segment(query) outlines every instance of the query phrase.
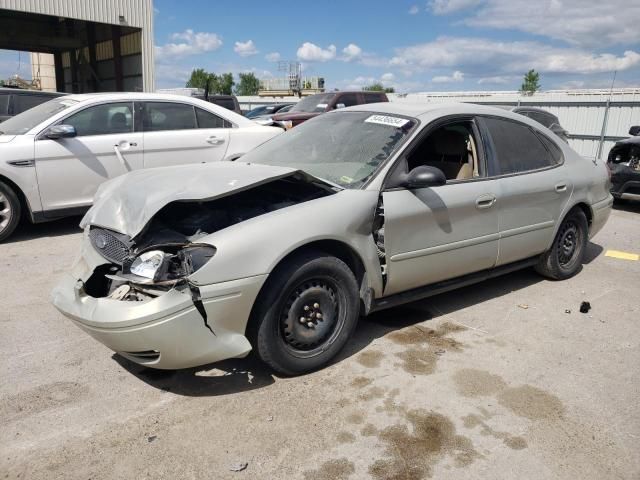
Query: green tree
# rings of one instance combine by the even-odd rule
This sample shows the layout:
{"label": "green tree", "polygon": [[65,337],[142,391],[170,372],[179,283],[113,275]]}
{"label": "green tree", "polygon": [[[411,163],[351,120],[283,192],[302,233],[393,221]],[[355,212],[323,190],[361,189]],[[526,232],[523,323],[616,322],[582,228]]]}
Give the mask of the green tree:
{"label": "green tree", "polygon": [[395,91],[396,90],[392,87],[384,87],[383,84],[379,82],[376,82],[371,85],[363,87],[363,91],[372,91],[377,92],[394,93]]}
{"label": "green tree", "polygon": [[207,72],[204,69],[201,68],[197,69],[193,69],[190,77],[185,86],[189,88],[198,88],[205,89],[209,83],[209,87],[211,87],[210,83],[211,81],[211,74]]}
{"label": "green tree", "polygon": [[239,73],[239,82],[236,87],[235,90],[236,95],[249,96],[258,94],[259,88],[260,83],[257,77],[252,73]]}
{"label": "green tree", "polygon": [[541,87],[539,81],[540,77],[539,73],[532,69],[531,68],[524,76],[520,91],[522,94],[531,96],[537,91],[539,91]]}
{"label": "green tree", "polygon": [[233,92],[233,85],[235,84],[232,73],[224,73],[219,76],[218,79],[219,86],[218,91],[214,92],[220,94],[227,95],[231,95]]}
{"label": "green tree", "polygon": [[381,82],[376,82],[372,84],[364,87],[363,87],[362,91],[365,91],[384,92],[384,87]]}

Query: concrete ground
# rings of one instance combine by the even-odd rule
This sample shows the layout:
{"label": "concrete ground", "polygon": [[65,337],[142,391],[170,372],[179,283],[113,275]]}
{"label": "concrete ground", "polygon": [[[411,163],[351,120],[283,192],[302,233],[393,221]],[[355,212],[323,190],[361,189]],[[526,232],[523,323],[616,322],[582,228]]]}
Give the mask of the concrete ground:
{"label": "concrete ground", "polygon": [[[413,479],[432,478],[465,479],[640,479],[640,324],[640,262],[604,256],[609,249],[640,253],[640,207],[623,204],[589,246],[587,263],[579,276],[564,282],[549,282],[527,270],[376,315],[360,323],[355,338],[339,360],[324,370],[297,378],[279,378],[254,360],[235,360],[188,371],[164,372],[143,369],[118,357],[75,327],[52,307],[47,299],[59,273],[68,268],[78,251],[77,219],[23,228],[13,240],[0,246],[0,478],[53,479],[153,478],[236,479]],[[587,315],[577,311],[582,300],[591,301],[592,309]]]}

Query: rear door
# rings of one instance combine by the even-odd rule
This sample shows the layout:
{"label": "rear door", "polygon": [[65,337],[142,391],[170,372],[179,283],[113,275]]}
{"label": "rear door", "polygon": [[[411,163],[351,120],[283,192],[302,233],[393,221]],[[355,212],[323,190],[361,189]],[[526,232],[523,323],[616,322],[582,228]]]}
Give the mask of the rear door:
{"label": "rear door", "polygon": [[500,242],[498,266],[539,254],[547,249],[552,239],[554,228],[571,194],[573,186],[570,176],[562,165],[563,160],[561,150],[549,139],[529,126],[514,120],[495,117],[482,117],[481,122],[485,134],[490,167],[498,179],[499,193]]}
{"label": "rear door", "polygon": [[144,164],[145,168],[192,163],[202,163],[222,160],[228,147],[229,139],[229,129],[233,126],[229,121],[211,112],[187,103],[155,101],[157,102],[142,102],[144,139]]}
{"label": "rear door", "polygon": [[41,135],[35,140],[35,161],[40,193],[44,210],[55,210],[89,206],[98,187],[103,181],[143,167],[143,143],[142,133],[134,131],[134,115],[133,102],[111,102],[87,107],[70,115],[56,124],[69,124],[75,127],[78,136],[71,138],[62,138],[53,140]]}

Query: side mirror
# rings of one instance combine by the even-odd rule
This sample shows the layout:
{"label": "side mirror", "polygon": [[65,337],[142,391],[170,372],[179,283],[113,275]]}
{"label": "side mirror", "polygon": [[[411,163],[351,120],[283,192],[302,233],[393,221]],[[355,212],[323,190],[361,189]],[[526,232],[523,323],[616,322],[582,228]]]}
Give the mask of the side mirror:
{"label": "side mirror", "polygon": [[50,139],[55,139],[76,137],[77,133],[74,126],[70,125],[60,124],[62,125],[56,125],[51,127],[46,131],[45,136]]}
{"label": "side mirror", "polygon": [[409,189],[417,189],[445,185],[446,183],[446,178],[444,173],[439,169],[435,167],[425,165],[416,167],[404,176],[399,186]]}
{"label": "side mirror", "polygon": [[343,103],[339,103],[335,105],[335,109],[341,109],[346,107],[347,106]]}
{"label": "side mirror", "polygon": [[633,136],[637,136],[640,135],[640,125],[635,125],[637,126],[632,126],[629,130],[629,134]]}

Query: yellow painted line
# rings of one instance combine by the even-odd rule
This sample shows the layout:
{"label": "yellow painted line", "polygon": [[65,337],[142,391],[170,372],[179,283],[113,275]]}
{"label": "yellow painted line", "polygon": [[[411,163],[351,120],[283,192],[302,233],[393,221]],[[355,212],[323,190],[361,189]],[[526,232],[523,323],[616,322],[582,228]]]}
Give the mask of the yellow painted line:
{"label": "yellow painted line", "polygon": [[631,253],[614,250],[608,250],[605,254],[605,256],[619,259],[636,261],[640,260],[640,255]]}

